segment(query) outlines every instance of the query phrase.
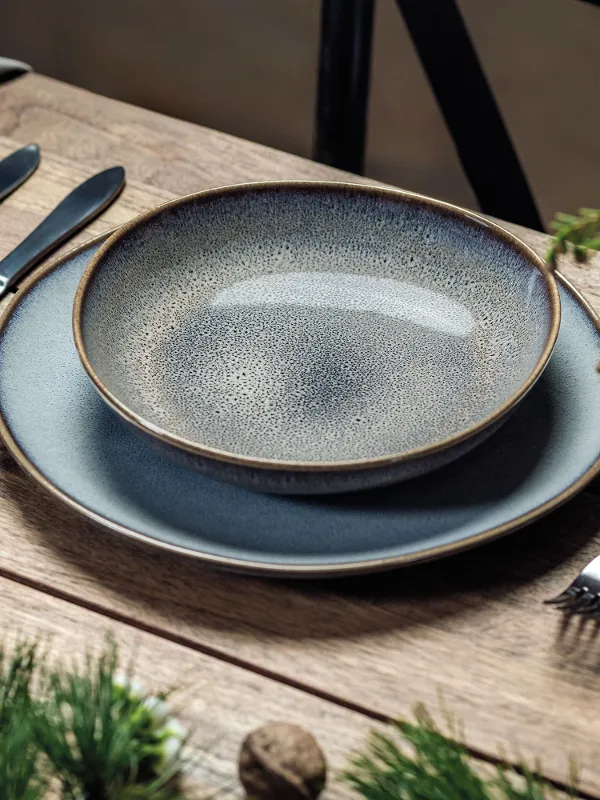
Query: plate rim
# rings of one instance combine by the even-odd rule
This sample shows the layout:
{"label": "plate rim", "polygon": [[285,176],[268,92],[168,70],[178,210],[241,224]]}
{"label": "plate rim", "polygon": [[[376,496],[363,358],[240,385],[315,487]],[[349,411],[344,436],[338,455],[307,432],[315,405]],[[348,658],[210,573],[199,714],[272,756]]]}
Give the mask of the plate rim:
{"label": "plate rim", "polygon": [[[250,559],[212,554],[159,540],[114,521],[92,510],[58,487],[39,470],[21,448],[12,434],[0,405],[0,437],[11,455],[25,472],[47,492],[85,518],[114,533],[118,533],[148,546],[193,558],[207,565],[241,573],[275,577],[323,578],[348,576],[388,570],[429,561],[462,552],[516,531],[558,508],[573,497],[600,473],[600,454],[582,475],[564,490],[545,502],[518,517],[456,542],[434,546],[418,552],[337,564],[293,564],[257,561]],[[1,313],[0,320],[0,339],[4,334],[7,324],[25,296],[49,274],[94,246],[100,245],[115,232],[111,231],[93,238],[37,269],[23,282]],[[556,280],[574,299],[586,314],[600,337],[600,317],[585,298],[561,272],[554,271]]]}

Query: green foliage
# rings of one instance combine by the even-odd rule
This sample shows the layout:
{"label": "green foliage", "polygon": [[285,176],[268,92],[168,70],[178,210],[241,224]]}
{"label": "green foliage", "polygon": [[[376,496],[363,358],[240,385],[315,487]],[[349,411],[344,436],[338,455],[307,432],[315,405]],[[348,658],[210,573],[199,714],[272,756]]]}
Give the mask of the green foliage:
{"label": "green foliage", "polygon": [[552,244],[547,254],[546,258],[549,263],[556,266],[558,256],[566,253],[571,250],[576,260],[581,263],[586,261],[590,250],[600,250],[600,210],[581,208],[578,216],[561,213],[557,213],[551,226],[555,233]]}
{"label": "green foliage", "polygon": [[477,771],[465,746],[457,738],[454,730],[450,739],[442,734],[425,709],[418,706],[414,723],[400,722],[396,724],[394,737],[379,733],[372,734],[365,753],[355,756],[343,777],[365,800],[547,800],[554,796],[552,788],[524,768],[522,776],[510,767],[498,767],[492,777],[484,777]]}
{"label": "green foliage", "polygon": [[36,646],[21,644],[17,645],[12,653],[8,654],[5,648],[0,645],[0,794],[3,800],[37,800],[42,797],[46,787],[38,749],[33,739],[30,721],[31,695],[31,685],[36,664]]}
{"label": "green foliage", "polygon": [[40,748],[46,755],[55,773],[62,782],[64,798],[85,798],[91,800],[162,800],[176,795],[175,776],[181,767],[178,747],[170,764],[165,761],[165,743],[173,738],[169,726],[163,724],[166,718],[156,713],[157,706],[164,703],[162,699],[144,697],[142,692],[135,691],[133,682],[118,678],[116,649],[112,646],[98,659],[87,658],[83,669],[77,668],[70,671],[54,671],[47,676],[46,701],[38,704],[35,713],[35,733]]}
{"label": "green foliage", "polygon": [[[112,643],[99,658],[88,657],[80,666],[68,671],[38,665],[38,647],[21,643],[9,652],[0,645],[0,800],[44,800],[49,787],[60,789],[63,800],[174,800],[178,795],[178,778],[181,768],[181,749],[187,734],[178,722],[168,716],[164,696],[149,696],[133,679],[118,674],[118,654]],[[374,733],[364,753],[355,756],[343,778],[366,800],[549,800],[554,794],[551,787],[529,770],[501,766],[483,775],[475,765],[452,721],[448,718],[449,736],[442,733],[424,708],[417,708],[415,722],[398,722],[390,735]]]}
{"label": "green foliage", "polygon": [[50,786],[62,789],[61,795],[64,800],[174,800],[178,792],[178,776],[182,765],[181,750],[187,734],[179,723],[168,716],[164,696],[148,696],[135,681],[119,675],[117,649],[111,644],[99,658],[88,657],[81,667],[69,671],[48,669],[39,663],[37,646],[19,643],[11,651],[0,645],[0,800],[43,800]]}

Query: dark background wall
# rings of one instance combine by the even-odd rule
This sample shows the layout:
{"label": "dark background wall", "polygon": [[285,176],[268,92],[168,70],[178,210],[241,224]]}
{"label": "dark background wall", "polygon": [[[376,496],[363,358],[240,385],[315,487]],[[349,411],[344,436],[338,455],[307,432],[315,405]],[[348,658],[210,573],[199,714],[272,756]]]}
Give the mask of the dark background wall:
{"label": "dark background wall", "polygon": [[[102,0],[20,0],[4,9],[0,31],[0,53],[28,61],[39,71],[99,92],[307,156],[311,148],[320,2],[316,0]],[[556,211],[600,204],[600,9],[577,0],[459,0],[546,220]],[[472,207],[476,204],[461,172],[451,144],[393,0],[378,0],[375,41],[367,175]]]}

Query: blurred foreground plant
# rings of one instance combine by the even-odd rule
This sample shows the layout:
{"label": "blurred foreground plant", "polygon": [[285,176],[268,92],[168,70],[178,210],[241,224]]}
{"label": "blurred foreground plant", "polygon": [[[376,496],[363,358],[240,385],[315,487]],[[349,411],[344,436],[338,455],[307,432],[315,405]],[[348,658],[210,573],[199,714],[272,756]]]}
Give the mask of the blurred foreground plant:
{"label": "blurred foreground plant", "polygon": [[181,767],[181,749],[187,734],[178,722],[168,717],[164,697],[146,696],[140,685],[119,673],[116,647],[112,645],[98,658],[87,657],[82,668],[54,671],[48,675],[45,700],[37,704],[34,715],[34,728],[39,747],[46,755],[55,774],[62,784],[63,797],[87,800],[123,800],[130,798],[161,800],[175,797],[177,793],[177,776]]}
{"label": "blurred foreground plant", "polygon": [[551,786],[525,768],[520,775],[512,767],[498,766],[491,777],[484,777],[476,770],[473,760],[453,729],[451,739],[442,734],[424,707],[420,706],[416,711],[414,723],[396,722],[393,736],[373,732],[365,753],[355,756],[343,777],[365,800],[548,800],[556,795]]}
{"label": "blurred foreground plant", "polygon": [[0,646],[0,794],[3,800],[37,800],[42,797],[46,789],[46,782],[42,761],[33,734],[31,722],[31,687],[36,665],[36,646],[18,643],[12,652],[8,652],[4,646]]}
{"label": "blurred foreground plant", "polygon": [[[182,748],[188,735],[178,721],[169,717],[165,695],[148,695],[136,681],[118,671],[118,653],[111,643],[99,658],[88,656],[76,669],[51,669],[38,660],[37,646],[21,643],[10,651],[0,645],[0,800],[42,800],[50,789],[65,800],[173,800],[180,795],[178,779],[182,765]],[[363,753],[355,756],[343,778],[366,800],[548,800],[555,796],[552,787],[531,771],[502,765],[483,774],[463,743],[460,731],[448,717],[449,736],[442,733],[423,706],[417,708],[414,722],[397,722],[390,733],[374,733]],[[300,742],[297,756],[304,765],[307,750]],[[271,771],[273,758],[269,756],[268,765]]]}
{"label": "blurred foreground plant", "polygon": [[62,668],[51,669],[39,658],[36,644],[19,643],[12,650],[0,645],[0,800],[41,800],[51,787],[67,800],[170,800],[178,795],[178,778],[182,764],[181,753],[187,734],[179,722],[169,716],[164,696],[147,695],[139,684],[118,672],[117,648],[111,643],[100,657],[88,656],[80,667],[68,671]]}
{"label": "blurred foreground plant", "polygon": [[561,213],[557,213],[551,227],[555,232],[551,246],[545,259],[555,267],[559,255],[565,254],[571,250],[576,260],[581,263],[586,261],[590,251],[600,250],[600,210],[581,208],[578,216]]}

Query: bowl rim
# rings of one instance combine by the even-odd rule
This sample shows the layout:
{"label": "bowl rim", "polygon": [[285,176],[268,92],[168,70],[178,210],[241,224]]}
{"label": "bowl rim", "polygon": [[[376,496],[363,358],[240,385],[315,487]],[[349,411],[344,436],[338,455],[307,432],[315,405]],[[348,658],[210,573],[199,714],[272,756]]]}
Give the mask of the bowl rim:
{"label": "bowl rim", "polygon": [[[523,399],[543,372],[553,351],[559,333],[561,313],[559,292],[553,270],[531,247],[502,226],[475,212],[450,203],[400,189],[351,182],[291,180],[279,180],[241,183],[199,191],[168,201],[146,211],[130,220],[111,234],[91,259],[80,280],[75,296],[72,315],[74,341],[81,363],[103,400],[123,419],[152,437],[190,454],[246,468],[279,471],[320,472],[348,472],[364,469],[381,468],[427,457],[451,448],[476,435],[504,417]],[[428,207],[445,215],[487,230],[492,236],[500,239],[522,255],[543,277],[551,314],[545,345],[534,367],[527,378],[513,394],[492,412],[467,428],[443,439],[421,447],[381,456],[330,462],[319,461],[309,462],[246,456],[204,445],[177,435],[154,424],[132,410],[112,393],[97,374],[88,355],[83,334],[83,321],[86,297],[93,278],[99,270],[106,255],[133,230],[169,210],[222,196],[269,190],[289,190],[350,192]]]}

